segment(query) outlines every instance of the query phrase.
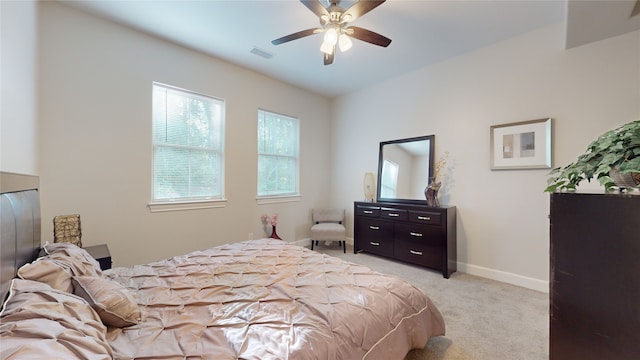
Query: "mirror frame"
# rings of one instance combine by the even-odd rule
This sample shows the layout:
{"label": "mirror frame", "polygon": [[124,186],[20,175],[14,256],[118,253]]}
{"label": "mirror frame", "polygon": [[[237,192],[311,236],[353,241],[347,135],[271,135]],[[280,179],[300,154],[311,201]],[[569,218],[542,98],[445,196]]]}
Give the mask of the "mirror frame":
{"label": "mirror frame", "polygon": [[383,148],[387,145],[399,144],[412,142],[429,140],[429,164],[428,177],[425,181],[425,186],[433,175],[435,162],[434,150],[435,148],[434,144],[435,136],[433,135],[425,135],[427,136],[422,136],[400,139],[388,141],[380,142],[379,149],[378,174],[377,189],[376,196],[377,202],[402,203],[417,203],[421,204],[426,203],[426,199],[384,198],[380,198],[381,190],[381,177],[384,158]]}

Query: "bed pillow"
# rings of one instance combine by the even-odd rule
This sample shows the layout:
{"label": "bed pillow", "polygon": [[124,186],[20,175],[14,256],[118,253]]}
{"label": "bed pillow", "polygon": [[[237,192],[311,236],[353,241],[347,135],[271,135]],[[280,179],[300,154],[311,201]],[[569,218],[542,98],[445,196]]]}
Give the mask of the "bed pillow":
{"label": "bed pillow", "polygon": [[30,263],[28,263],[19,268],[17,272],[18,277],[22,279],[36,281],[44,283],[55,289],[68,292],[73,292],[73,287],[71,281],[73,274],[72,270],[66,262],[46,257],[41,257]]}
{"label": "bed pillow", "polygon": [[72,243],[63,242],[51,244],[47,242],[43,247],[46,253],[49,257],[59,259],[68,262],[73,271],[75,276],[102,276],[102,271],[99,262],[95,259],[84,249]]}
{"label": "bed pillow", "polygon": [[44,283],[19,279],[13,279],[11,285],[10,293],[0,313],[0,359],[70,359],[79,358],[100,360],[113,358],[113,352],[106,339],[106,329],[95,312],[84,299],[63,291],[54,289]]}
{"label": "bed pillow", "polygon": [[89,276],[100,277],[102,274],[99,263],[84,250],[71,243],[63,243],[47,244],[43,247],[48,254],[22,266],[18,271],[18,276],[22,279],[43,282],[56,289],[69,292],[73,292],[73,286],[71,280],[72,276]]}
{"label": "bed pillow", "polygon": [[114,281],[105,278],[85,276],[77,276],[72,279],[74,286],[74,293],[87,301],[99,315],[105,325],[116,327],[125,327],[138,324],[141,318],[141,313],[135,300],[129,291],[125,287]]}

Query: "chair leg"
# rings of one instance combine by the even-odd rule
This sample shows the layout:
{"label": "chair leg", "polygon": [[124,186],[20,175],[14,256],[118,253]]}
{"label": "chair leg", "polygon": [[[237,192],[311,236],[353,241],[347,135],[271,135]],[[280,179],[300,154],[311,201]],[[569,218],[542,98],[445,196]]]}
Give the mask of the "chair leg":
{"label": "chair leg", "polygon": [[315,249],[314,248],[314,240],[311,240],[311,250]]}
{"label": "chair leg", "polygon": [[346,241],[342,241],[343,249],[343,253],[347,254],[346,253]]}

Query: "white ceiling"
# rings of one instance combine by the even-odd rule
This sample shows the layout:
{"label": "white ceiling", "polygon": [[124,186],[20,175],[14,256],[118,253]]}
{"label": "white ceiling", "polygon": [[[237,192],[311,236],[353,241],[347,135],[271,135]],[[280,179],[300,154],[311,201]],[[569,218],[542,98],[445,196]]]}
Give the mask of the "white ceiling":
{"label": "white ceiling", "polygon": [[[323,35],[317,34],[277,46],[271,45],[271,40],[302,30],[319,26],[318,18],[298,0],[173,1],[161,0],[73,0],[62,3],[239,65],[329,97],[338,96],[410,71],[427,66],[541,27],[568,19],[567,44],[574,46],[640,28],[640,16],[628,19],[636,0],[614,1],[610,0],[598,1],[556,0],[389,0],[351,24],[377,32],[393,40],[387,49],[356,40],[352,49],[344,53],[337,52],[333,65],[325,66],[319,48]],[[250,52],[254,47],[272,54],[272,59],[266,59]],[[593,31],[594,20],[604,11],[607,15]],[[340,6],[347,8],[356,1],[344,0]],[[607,11],[615,7],[616,11]]]}

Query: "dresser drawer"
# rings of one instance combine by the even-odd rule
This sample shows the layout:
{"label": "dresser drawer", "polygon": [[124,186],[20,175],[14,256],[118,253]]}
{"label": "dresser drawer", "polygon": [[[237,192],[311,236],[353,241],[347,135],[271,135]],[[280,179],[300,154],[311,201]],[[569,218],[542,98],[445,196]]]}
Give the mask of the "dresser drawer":
{"label": "dresser drawer", "polygon": [[360,205],[356,206],[356,216],[377,217],[381,216],[380,215],[380,207],[370,206],[363,206]]}
{"label": "dresser drawer", "polygon": [[440,213],[431,212],[423,211],[409,211],[408,213],[409,221],[416,223],[438,226],[441,224],[441,217]]}
{"label": "dresser drawer", "polygon": [[443,251],[445,244],[444,239],[439,227],[409,223],[395,224],[394,251],[394,257],[401,260],[441,270]]}
{"label": "dresser drawer", "polygon": [[383,208],[385,207],[381,208],[381,212],[380,217],[383,218],[390,219],[396,221],[406,221],[407,219],[407,210],[391,208]]}
{"label": "dresser drawer", "polygon": [[442,233],[439,228],[425,225],[421,225],[409,223],[395,224],[395,234],[394,238],[398,240],[403,240],[438,246],[442,246],[444,243],[444,239]]}
{"label": "dresser drawer", "polygon": [[429,244],[421,241],[399,240],[394,241],[394,257],[401,260],[437,269],[441,269],[442,267],[443,250],[442,246]]}
{"label": "dresser drawer", "polygon": [[357,247],[361,250],[382,255],[391,256],[393,255],[393,237],[394,225],[392,222],[369,219],[360,219],[357,226],[358,236],[358,240]]}

